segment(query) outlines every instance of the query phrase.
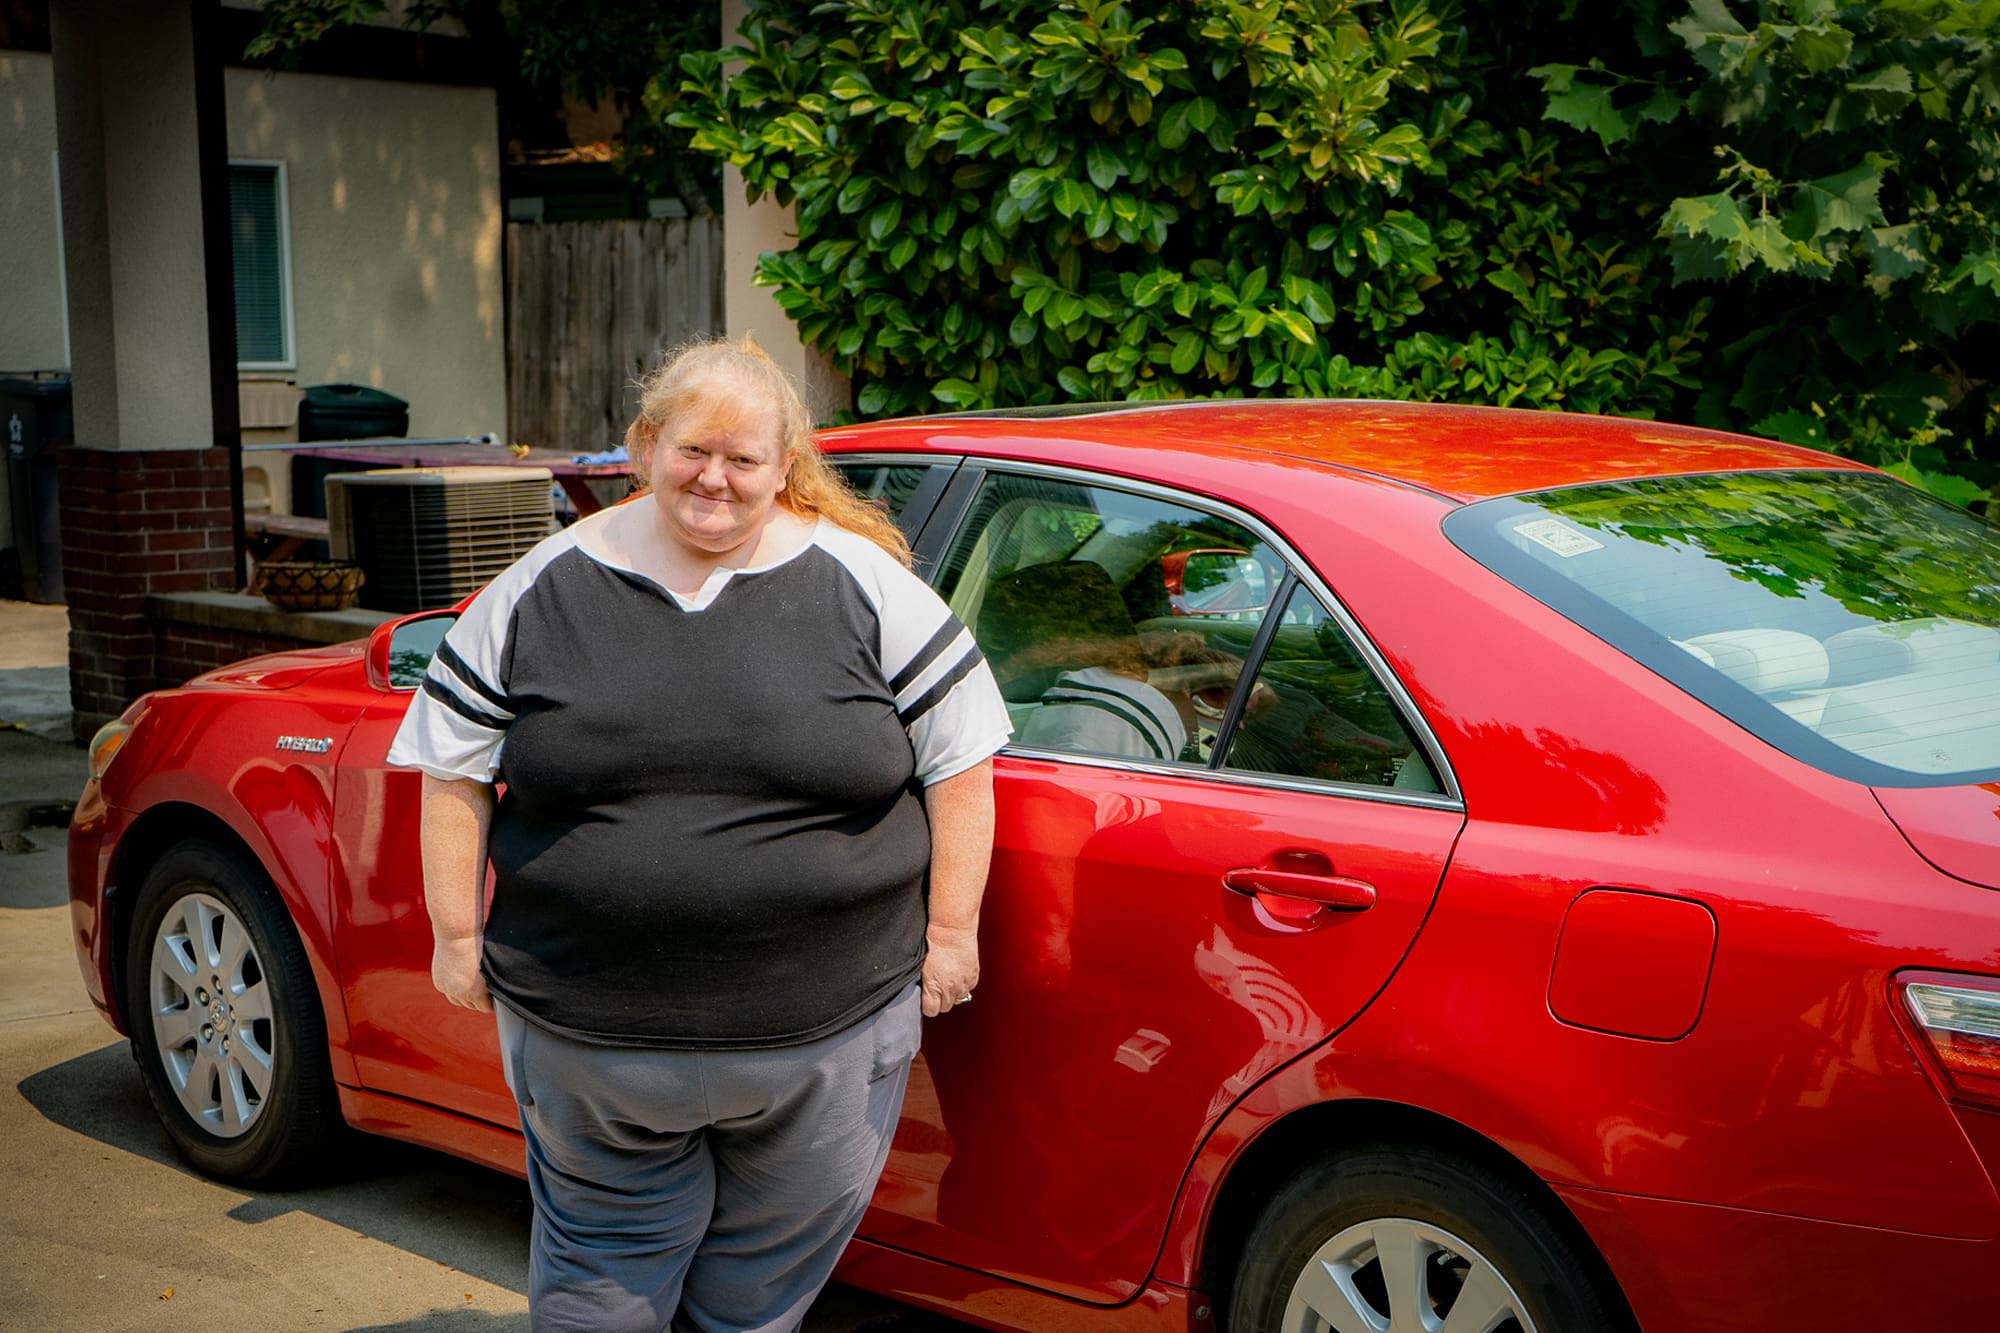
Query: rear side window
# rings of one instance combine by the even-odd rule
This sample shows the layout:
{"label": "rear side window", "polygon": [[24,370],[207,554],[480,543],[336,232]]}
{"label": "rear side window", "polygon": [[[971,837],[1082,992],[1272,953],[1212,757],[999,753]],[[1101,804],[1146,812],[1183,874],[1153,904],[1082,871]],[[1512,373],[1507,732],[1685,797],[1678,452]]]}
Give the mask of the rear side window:
{"label": "rear side window", "polygon": [[1872,473],[1799,471],[1649,479],[1562,490],[1472,504],[1447,518],[1444,531],[1467,554],[1781,749],[1840,776],[1877,785],[1947,785],[2000,778],[2000,528],[1891,478]]}

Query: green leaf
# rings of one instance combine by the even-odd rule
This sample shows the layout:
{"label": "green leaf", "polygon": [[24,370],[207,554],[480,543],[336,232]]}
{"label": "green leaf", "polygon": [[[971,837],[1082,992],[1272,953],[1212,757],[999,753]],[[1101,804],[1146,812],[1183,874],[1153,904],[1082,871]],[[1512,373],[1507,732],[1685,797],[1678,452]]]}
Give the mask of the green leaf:
{"label": "green leaf", "polygon": [[1837,26],[1829,25],[1825,29],[1803,28],[1797,33],[1790,46],[1791,56],[1807,74],[1821,74],[1840,68],[1845,64],[1852,49],[1854,40],[1853,33]]}
{"label": "green leaf", "polygon": [[1883,470],[1947,502],[1964,507],[1993,498],[1989,491],[1966,478],[1955,475],[1928,471],[1906,461],[1887,466]]}
{"label": "green leaf", "polygon": [[871,94],[875,91],[863,75],[850,72],[837,76],[830,85],[829,91],[837,98],[848,101]]}
{"label": "green leaf", "polygon": [[1629,139],[1632,133],[1632,121],[1626,114],[1619,111],[1612,104],[1614,89],[1604,85],[1579,83],[1549,98],[1543,117],[1561,122],[1575,129],[1596,132],[1604,148]]}
{"label": "green leaf", "polygon": [[1663,225],[1672,231],[1691,236],[1705,236],[1727,242],[1734,242],[1742,236],[1745,224],[1741,211],[1733,197],[1725,192],[1716,195],[1678,198],[1670,205]]}
{"label": "green leaf", "polygon": [[839,212],[845,214],[857,212],[872,198],[876,187],[876,178],[866,175],[856,175],[848,180],[838,193],[837,206]]}
{"label": "green leaf", "polygon": [[1309,230],[1307,244],[1309,249],[1315,252],[1321,252],[1331,247],[1339,239],[1339,227],[1334,224],[1322,223],[1314,226]]}
{"label": "green leaf", "polygon": [[[1873,164],[1864,163],[1844,172],[1805,183],[1799,189],[1794,209],[1803,223],[1803,239],[1814,240],[1833,232],[1858,231],[1884,219],[1877,199],[1883,180]],[[1793,234],[1798,235],[1800,228],[1794,227]]]}
{"label": "green leaf", "polygon": [[1173,347],[1168,366],[1176,375],[1183,375],[1191,371],[1201,358],[1203,347],[1203,341],[1199,333],[1189,330],[1183,330],[1173,336]]}
{"label": "green leaf", "polygon": [[1567,91],[1581,67],[1565,64],[1547,64],[1530,68],[1526,72],[1528,76],[1542,79],[1545,92],[1556,93]]}
{"label": "green leaf", "polygon": [[1089,378],[1084,372],[1073,366],[1065,366],[1057,372],[1058,384],[1074,399],[1086,399],[1092,395],[1092,386]]}
{"label": "green leaf", "polygon": [[1746,30],[1732,15],[1723,0],[1692,0],[1689,15],[1668,27],[1681,37],[1691,49],[1703,45],[1715,38],[1727,36],[1747,36]]}
{"label": "green leaf", "polygon": [[1155,270],[1140,277],[1135,284],[1131,297],[1132,304],[1140,308],[1151,307],[1161,295],[1179,284],[1181,280],[1178,274],[1165,270]]}
{"label": "green leaf", "polygon": [[869,239],[879,244],[894,232],[902,218],[903,206],[901,199],[892,199],[868,212],[864,225],[865,232]]}
{"label": "green leaf", "polygon": [[1989,251],[1982,254],[1968,256],[1955,267],[1945,282],[1945,289],[1950,290],[1969,280],[1977,287],[2000,293],[2000,251]]}
{"label": "green leaf", "polygon": [[1824,422],[1819,416],[1793,409],[1768,416],[1754,424],[1751,429],[1754,434],[1786,443],[1811,448],[1828,449],[1830,442]]}
{"label": "green leaf", "polygon": [[1100,189],[1109,190],[1125,170],[1124,164],[1115,150],[1100,141],[1093,141],[1087,150],[1086,155],[1087,171],[1092,182]]}
{"label": "green leaf", "polygon": [[1510,266],[1496,270],[1485,275],[1486,282],[1513,297],[1524,305],[1529,303],[1532,296],[1532,287],[1526,278],[1518,271]]}
{"label": "green leaf", "polygon": [[1311,321],[1299,312],[1280,308],[1268,312],[1271,320],[1280,325],[1294,338],[1300,342],[1309,346],[1316,344],[1316,332]]}

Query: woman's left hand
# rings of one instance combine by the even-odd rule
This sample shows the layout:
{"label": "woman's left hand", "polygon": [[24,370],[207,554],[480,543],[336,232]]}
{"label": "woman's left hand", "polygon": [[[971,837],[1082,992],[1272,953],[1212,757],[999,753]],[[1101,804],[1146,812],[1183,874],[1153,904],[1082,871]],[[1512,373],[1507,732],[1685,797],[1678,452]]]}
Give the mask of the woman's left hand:
{"label": "woman's left hand", "polygon": [[925,1017],[936,1017],[969,1000],[980,976],[976,930],[933,923],[927,930],[927,953],[922,972],[922,1009]]}

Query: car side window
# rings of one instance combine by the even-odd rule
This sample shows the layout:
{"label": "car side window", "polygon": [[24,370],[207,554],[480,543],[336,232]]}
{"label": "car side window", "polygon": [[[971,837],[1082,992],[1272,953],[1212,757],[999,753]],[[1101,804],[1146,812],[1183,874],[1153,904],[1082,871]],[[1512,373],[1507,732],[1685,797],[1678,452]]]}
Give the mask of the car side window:
{"label": "car side window", "polygon": [[1022,746],[1167,763],[1207,764],[1229,698],[1285,566],[1251,531],[1230,520],[1151,496],[1045,478],[995,475],[986,478],[941,565],[938,589],[976,638],[994,670]]}
{"label": "car side window", "polygon": [[1435,771],[1408,729],[1394,701],[1356,649],[1351,638],[1309,589],[1298,587],[1287,601],[1222,762],[1226,769],[1433,793],[1441,790]]}
{"label": "car side window", "polygon": [[837,460],[832,460],[854,491],[863,498],[881,502],[892,518],[900,519],[904,509],[932,470],[932,466],[871,463],[842,464]]}

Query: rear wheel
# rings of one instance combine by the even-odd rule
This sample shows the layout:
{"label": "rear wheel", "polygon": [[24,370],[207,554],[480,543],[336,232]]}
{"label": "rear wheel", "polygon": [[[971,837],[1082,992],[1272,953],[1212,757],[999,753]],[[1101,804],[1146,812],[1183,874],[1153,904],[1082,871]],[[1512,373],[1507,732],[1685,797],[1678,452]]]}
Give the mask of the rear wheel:
{"label": "rear wheel", "polygon": [[1540,1201],[1472,1159],[1415,1148],[1373,1147],[1322,1160],[1301,1173],[1276,1195],[1252,1228],[1232,1293],[1229,1333],[1403,1333],[1614,1333],[1625,1328],[1601,1290],[1594,1266],[1547,1215]]}
{"label": "rear wheel", "polygon": [[267,876],[241,853],[209,841],[187,841],[168,850],[147,874],[135,905],[125,970],[125,999],[133,1052],[152,1103],[177,1148],[190,1163],[207,1175],[257,1186],[300,1180],[317,1167],[339,1128],[337,1101],[327,1059],[325,1025],[303,948]]}

